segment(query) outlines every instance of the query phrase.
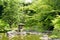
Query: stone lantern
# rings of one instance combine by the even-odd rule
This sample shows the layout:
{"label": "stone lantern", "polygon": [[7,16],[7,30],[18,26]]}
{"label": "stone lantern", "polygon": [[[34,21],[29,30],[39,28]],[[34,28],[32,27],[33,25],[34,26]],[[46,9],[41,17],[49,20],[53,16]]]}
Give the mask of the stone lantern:
{"label": "stone lantern", "polygon": [[21,32],[21,31],[24,26],[23,22],[22,24],[21,22],[18,26],[18,31]]}

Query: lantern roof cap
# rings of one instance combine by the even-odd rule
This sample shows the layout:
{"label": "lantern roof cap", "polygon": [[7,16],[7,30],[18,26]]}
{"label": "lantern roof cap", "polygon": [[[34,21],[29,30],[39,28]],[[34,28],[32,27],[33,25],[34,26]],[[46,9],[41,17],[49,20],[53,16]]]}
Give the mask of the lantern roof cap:
{"label": "lantern roof cap", "polygon": [[20,23],[18,24],[24,26],[26,24],[22,23]]}

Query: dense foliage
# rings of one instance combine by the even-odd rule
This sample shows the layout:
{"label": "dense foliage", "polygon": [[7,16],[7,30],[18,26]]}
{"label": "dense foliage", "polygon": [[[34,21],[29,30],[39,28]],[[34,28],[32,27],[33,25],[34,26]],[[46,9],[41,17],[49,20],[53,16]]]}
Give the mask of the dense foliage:
{"label": "dense foliage", "polygon": [[14,27],[13,28],[15,27],[12,25],[16,25],[15,26],[19,24],[20,23],[24,23],[27,30],[28,29],[39,31],[42,31],[40,32],[45,31],[49,31],[60,30],[60,0],[33,0],[32,2],[32,0],[29,2],[26,1],[26,2],[23,0],[0,0],[0,29],[6,30],[3,28],[8,27],[6,25],[8,24],[10,28]]}

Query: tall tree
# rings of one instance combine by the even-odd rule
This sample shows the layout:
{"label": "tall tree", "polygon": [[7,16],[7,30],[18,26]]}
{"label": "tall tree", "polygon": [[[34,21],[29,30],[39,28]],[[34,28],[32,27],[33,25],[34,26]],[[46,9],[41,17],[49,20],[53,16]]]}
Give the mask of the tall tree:
{"label": "tall tree", "polygon": [[10,29],[12,24],[17,22],[18,18],[19,13],[18,15],[19,11],[19,7],[20,9],[18,0],[17,1],[15,0],[11,1],[13,0],[5,0],[4,2],[3,0],[3,5],[5,8],[4,7],[4,12],[2,18],[2,19],[10,25]]}

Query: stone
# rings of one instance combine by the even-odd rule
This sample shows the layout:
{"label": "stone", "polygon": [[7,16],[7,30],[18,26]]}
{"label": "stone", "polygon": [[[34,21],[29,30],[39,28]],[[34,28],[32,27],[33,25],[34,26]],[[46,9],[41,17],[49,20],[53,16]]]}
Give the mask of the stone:
{"label": "stone", "polygon": [[48,40],[48,38],[49,40],[48,35],[42,35],[44,36],[39,39],[44,40]]}
{"label": "stone", "polygon": [[7,32],[8,39],[9,38],[13,38],[15,36],[17,32],[15,31],[11,31]]}

